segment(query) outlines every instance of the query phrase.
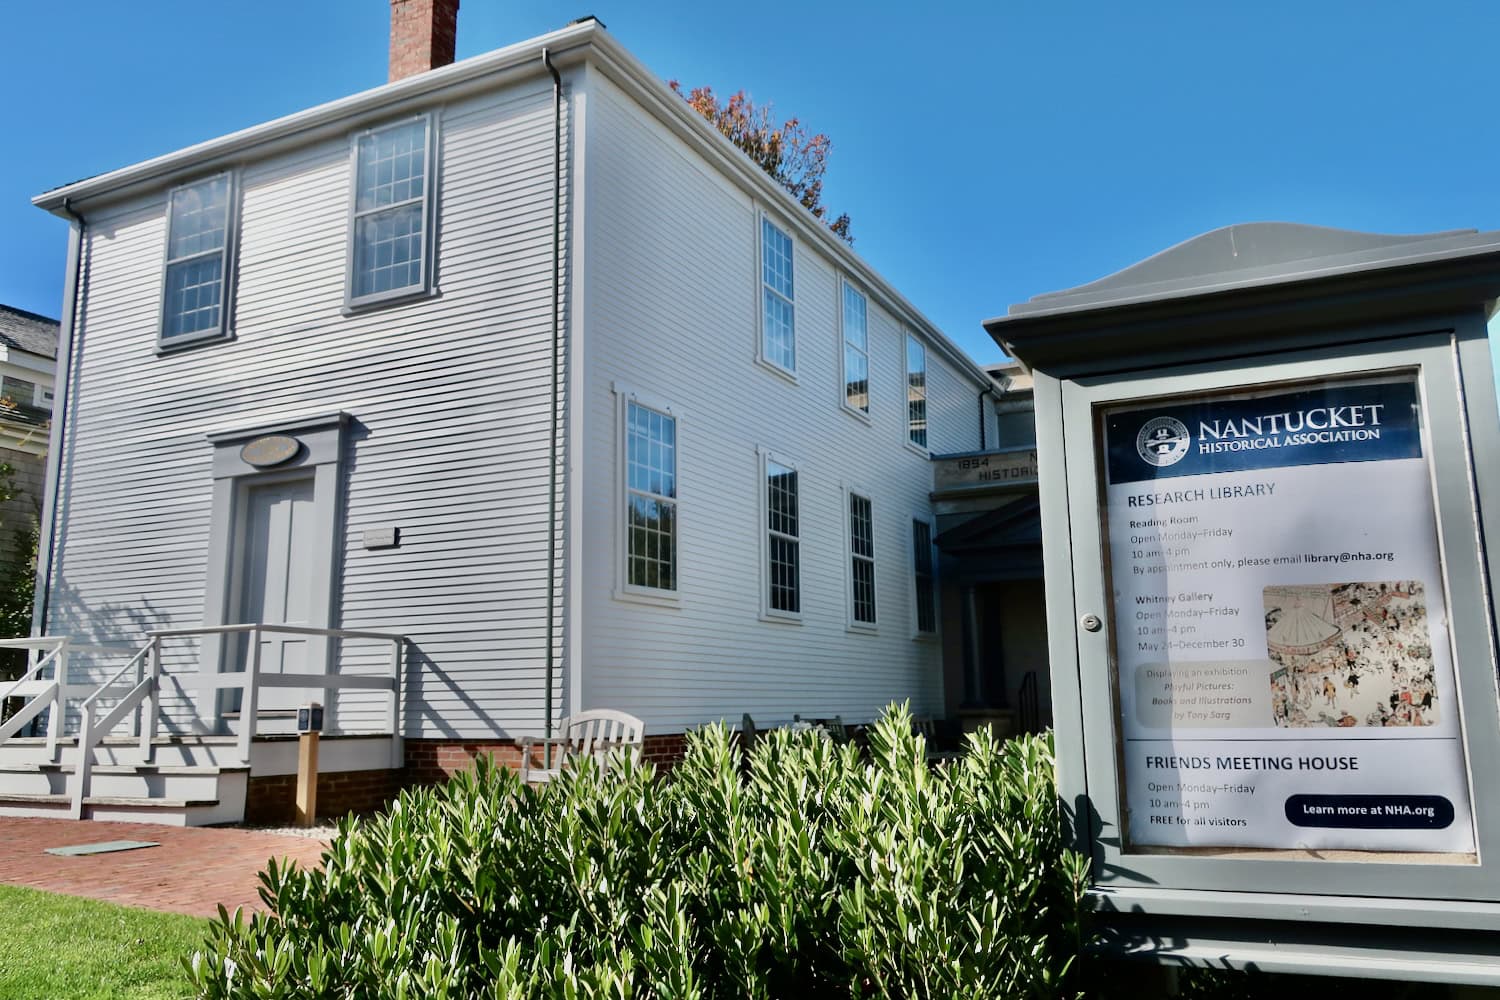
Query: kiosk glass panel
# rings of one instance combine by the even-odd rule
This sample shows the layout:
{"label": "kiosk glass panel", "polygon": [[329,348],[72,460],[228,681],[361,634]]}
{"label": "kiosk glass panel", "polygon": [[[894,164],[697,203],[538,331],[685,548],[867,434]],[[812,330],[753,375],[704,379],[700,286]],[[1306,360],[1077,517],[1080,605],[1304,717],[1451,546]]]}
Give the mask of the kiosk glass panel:
{"label": "kiosk glass panel", "polygon": [[1121,755],[1121,815],[1127,849],[1253,848],[1471,854],[1475,841],[1421,397],[1414,372],[1277,384],[1250,391],[1186,395],[1101,408],[1107,578],[1113,599],[1113,655]]}

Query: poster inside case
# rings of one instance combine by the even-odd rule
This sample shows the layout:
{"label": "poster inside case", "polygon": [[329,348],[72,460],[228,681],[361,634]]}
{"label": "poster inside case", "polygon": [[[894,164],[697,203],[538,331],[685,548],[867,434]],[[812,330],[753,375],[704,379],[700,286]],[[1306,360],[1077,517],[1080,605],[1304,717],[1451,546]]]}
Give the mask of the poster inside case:
{"label": "poster inside case", "polygon": [[1135,847],[1226,847],[1470,854],[1475,842],[1433,501],[1416,375],[1400,374],[1273,386],[1254,391],[1128,403],[1101,411],[1106,514],[1127,842]]}

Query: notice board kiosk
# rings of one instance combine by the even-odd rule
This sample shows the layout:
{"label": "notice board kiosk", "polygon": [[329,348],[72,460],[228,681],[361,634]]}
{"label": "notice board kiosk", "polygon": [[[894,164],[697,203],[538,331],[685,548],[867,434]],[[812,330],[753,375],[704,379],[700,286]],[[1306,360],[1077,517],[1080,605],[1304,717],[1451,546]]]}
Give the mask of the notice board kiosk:
{"label": "notice board kiosk", "polygon": [[1387,237],[1284,224],[1249,224],[1207,233],[1091,285],[1038,297],[985,324],[995,340],[1034,372],[1047,607],[1060,789],[1093,864],[1093,890],[1112,949],[1167,961],[1470,983],[1500,983],[1500,700],[1497,696],[1496,603],[1500,537],[1500,426],[1485,326],[1500,294],[1500,232]]}

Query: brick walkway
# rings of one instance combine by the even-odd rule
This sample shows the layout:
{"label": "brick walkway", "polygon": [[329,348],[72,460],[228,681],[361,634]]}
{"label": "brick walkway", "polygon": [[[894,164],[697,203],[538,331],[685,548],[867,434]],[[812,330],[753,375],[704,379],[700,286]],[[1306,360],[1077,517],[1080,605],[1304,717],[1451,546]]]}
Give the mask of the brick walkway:
{"label": "brick walkway", "polygon": [[[238,906],[260,910],[258,874],[270,857],[290,857],[305,865],[316,865],[325,843],[314,839],[227,828],[186,828],[145,824],[0,817],[0,882],[58,893],[88,897],[114,903],[201,916],[214,916],[220,902],[231,912]],[[44,849],[121,840],[155,841],[162,846],[99,855],[68,857],[45,854]]]}

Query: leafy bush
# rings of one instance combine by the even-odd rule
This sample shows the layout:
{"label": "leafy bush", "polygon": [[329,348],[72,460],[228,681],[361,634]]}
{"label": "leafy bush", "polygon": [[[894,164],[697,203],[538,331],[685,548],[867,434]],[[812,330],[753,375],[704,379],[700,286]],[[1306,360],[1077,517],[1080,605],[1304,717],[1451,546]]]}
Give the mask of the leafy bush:
{"label": "leafy bush", "polygon": [[443,787],[408,791],[378,819],[343,824],[319,871],[273,866],[261,875],[270,915],[219,915],[204,949],[187,963],[199,997],[491,997],[502,1000],[536,997],[1057,997],[1077,994],[1075,960],[1081,942],[1086,861],[1065,849],[1048,738],[999,742],[977,734],[962,759],[932,770],[903,709],[892,709],[872,732],[867,758],[810,733],[773,732],[759,740],[744,774],[734,736],[717,725],[690,736],[686,758],[667,778],[654,781],[651,766],[621,761],[606,774],[587,764],[538,791],[486,761]]}

